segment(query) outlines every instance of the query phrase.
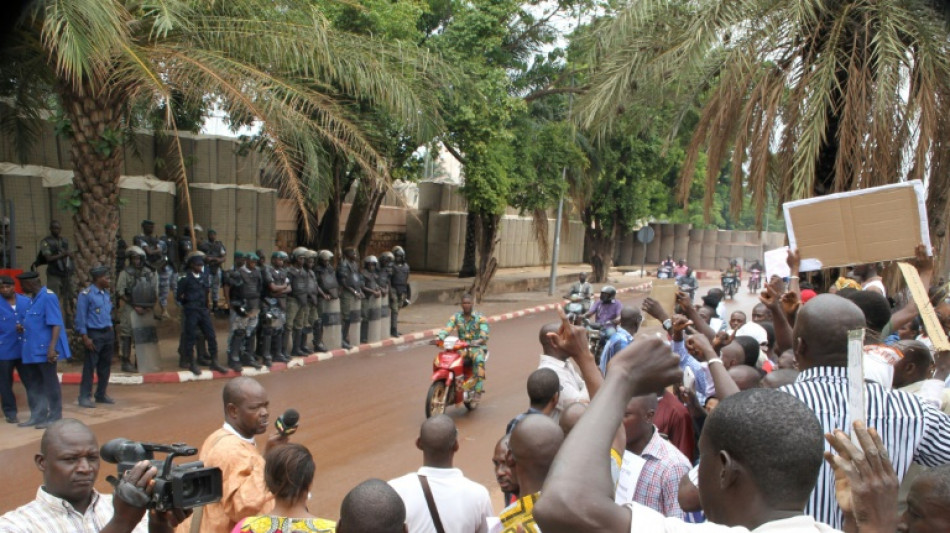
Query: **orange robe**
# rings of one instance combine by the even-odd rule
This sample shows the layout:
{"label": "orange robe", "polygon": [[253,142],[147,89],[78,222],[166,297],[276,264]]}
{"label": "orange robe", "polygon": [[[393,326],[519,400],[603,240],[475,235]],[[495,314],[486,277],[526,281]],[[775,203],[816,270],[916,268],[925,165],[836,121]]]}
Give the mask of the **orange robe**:
{"label": "orange robe", "polygon": [[[230,532],[240,520],[246,517],[269,513],[274,507],[274,496],[267,490],[264,478],[265,461],[255,446],[243,440],[223,427],[211,434],[201,446],[199,457],[206,467],[219,467],[222,471],[222,497],[220,502],[204,506],[201,512],[200,532]],[[176,533],[190,533],[192,519],[188,519],[177,527]]]}

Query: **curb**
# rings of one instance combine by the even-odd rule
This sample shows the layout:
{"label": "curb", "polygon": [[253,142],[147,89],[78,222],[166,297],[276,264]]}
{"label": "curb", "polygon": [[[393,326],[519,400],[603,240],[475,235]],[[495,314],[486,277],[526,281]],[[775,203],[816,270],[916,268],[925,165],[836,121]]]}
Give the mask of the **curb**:
{"label": "curb", "polygon": [[[308,356],[295,358],[287,363],[273,363],[270,368],[263,367],[259,370],[249,367],[244,368],[240,375],[250,377],[269,374],[314,364],[330,359],[369,351],[384,347],[396,346],[436,336],[440,329],[430,329],[422,331],[405,334],[400,336],[366,344],[361,344],[350,349],[335,349],[328,352],[314,353]],[[188,370],[159,372],[141,375],[137,374],[114,373],[110,376],[109,383],[117,385],[132,385],[178,383],[223,379],[237,377],[235,372],[222,373],[204,369],[198,377]],[[539,313],[555,309],[563,304],[557,302],[487,317],[488,323],[494,323]],[[78,385],[81,380],[81,372],[59,373],[60,383],[65,384]],[[653,285],[651,280],[636,286],[618,289],[618,293],[636,292],[648,289]]]}

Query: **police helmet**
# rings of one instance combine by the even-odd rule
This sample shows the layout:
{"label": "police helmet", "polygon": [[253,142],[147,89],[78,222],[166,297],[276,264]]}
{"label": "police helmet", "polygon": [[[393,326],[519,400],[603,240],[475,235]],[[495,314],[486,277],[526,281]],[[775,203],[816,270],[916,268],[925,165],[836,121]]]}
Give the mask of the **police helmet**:
{"label": "police helmet", "polygon": [[138,256],[142,258],[146,257],[146,252],[140,247],[134,245],[126,249],[126,256],[130,258],[133,256]]}
{"label": "police helmet", "polygon": [[387,251],[380,253],[380,258],[385,260],[392,261],[394,260],[394,256],[392,252]]}
{"label": "police helmet", "polygon": [[299,257],[303,257],[305,256],[308,249],[305,247],[300,246],[300,247],[295,248],[292,252],[292,256],[295,258]]}
{"label": "police helmet", "polygon": [[195,251],[188,254],[186,258],[186,265],[190,265],[193,262],[197,260],[201,261],[203,263],[206,254],[200,251]]}
{"label": "police helmet", "polygon": [[395,246],[392,251],[392,253],[396,255],[400,254],[405,255],[405,253],[404,249],[400,246]]}
{"label": "police helmet", "polygon": [[304,257],[308,259],[313,258],[313,259],[317,258],[318,254],[317,252],[313,250],[307,249],[305,253],[304,252]]}
{"label": "police helmet", "polygon": [[369,255],[364,258],[364,263],[378,264],[378,259],[373,255]]}
{"label": "police helmet", "polygon": [[334,256],[332,252],[328,250],[321,250],[318,254],[318,258],[322,260],[328,260],[326,261],[332,260]]}
{"label": "police helmet", "polygon": [[285,252],[278,250],[273,252],[271,256],[272,258],[281,259],[285,260],[288,259],[288,254]]}

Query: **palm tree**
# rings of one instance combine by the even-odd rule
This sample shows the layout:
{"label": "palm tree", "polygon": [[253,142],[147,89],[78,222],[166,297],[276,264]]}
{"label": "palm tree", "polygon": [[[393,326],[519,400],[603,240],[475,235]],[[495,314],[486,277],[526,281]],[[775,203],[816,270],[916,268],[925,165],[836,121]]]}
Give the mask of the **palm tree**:
{"label": "palm tree", "polygon": [[946,241],[949,175],[945,170],[950,132],[946,118],[950,109],[950,35],[944,14],[928,0],[888,0],[869,2],[858,0],[701,0],[696,2],[632,1],[596,33],[597,63],[590,89],[577,107],[580,124],[598,131],[609,129],[620,114],[637,102],[673,102],[685,109],[698,102],[702,109],[679,181],[679,201],[686,202],[697,155],[704,149],[709,157],[706,169],[707,216],[717,179],[726,161],[731,162],[733,210],[741,209],[743,196],[751,196],[760,225],[770,187],[781,201],[914,179],[928,179],[933,241]]}
{"label": "palm tree", "polygon": [[[135,126],[136,110],[162,107],[166,110],[165,127],[175,133],[175,104],[192,109],[220,105],[234,124],[258,121],[281,186],[303,207],[312,176],[302,176],[299,170],[313,168],[327,145],[360,167],[365,174],[384,181],[388,177],[386,160],[373,147],[366,133],[350,118],[349,100],[338,97],[341,92],[382,108],[409,125],[426,118],[414,80],[427,66],[425,53],[401,47],[384,46],[370,38],[330,30],[322,14],[306,1],[285,0],[277,4],[252,0],[157,0],[146,2],[115,0],[35,0],[15,27],[10,46],[0,51],[0,75],[4,96],[12,97],[16,112],[12,125],[25,132],[39,109],[60,108],[68,126],[61,129],[70,137],[75,189],[81,194],[81,205],[74,216],[77,238],[76,262],[81,285],[87,281],[88,269],[96,264],[114,264],[116,229],[118,225],[118,181],[123,155],[123,133]],[[187,179],[179,149],[178,181],[187,203]]]}

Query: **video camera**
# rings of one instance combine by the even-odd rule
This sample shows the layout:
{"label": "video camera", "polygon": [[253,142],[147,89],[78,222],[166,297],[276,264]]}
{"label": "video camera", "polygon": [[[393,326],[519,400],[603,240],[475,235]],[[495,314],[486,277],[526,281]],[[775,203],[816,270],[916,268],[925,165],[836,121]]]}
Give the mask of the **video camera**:
{"label": "video camera", "polygon": [[[171,509],[189,509],[220,501],[222,494],[222,471],[216,467],[205,467],[201,460],[175,465],[173,459],[179,456],[193,456],[197,454],[197,449],[182,443],[168,445],[138,442],[118,437],[101,446],[100,457],[105,461],[118,465],[119,478],[139,461],[148,460],[160,471],[154,479],[153,492],[146,507],[164,512]],[[164,460],[155,460],[154,456],[155,452],[168,454]]]}

